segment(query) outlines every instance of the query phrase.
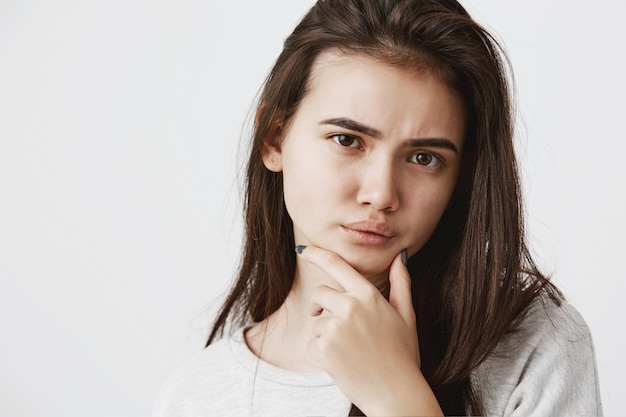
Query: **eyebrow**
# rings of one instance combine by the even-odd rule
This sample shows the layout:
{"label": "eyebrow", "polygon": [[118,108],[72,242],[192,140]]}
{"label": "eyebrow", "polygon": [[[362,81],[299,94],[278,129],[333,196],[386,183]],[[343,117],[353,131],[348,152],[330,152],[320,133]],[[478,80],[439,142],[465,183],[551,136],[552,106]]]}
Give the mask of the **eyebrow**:
{"label": "eyebrow", "polygon": [[[357,132],[380,140],[382,133],[378,130],[351,119],[347,118],[332,118],[320,122],[320,125],[333,125]],[[418,139],[410,139],[406,142],[408,147],[432,147],[448,149],[458,154],[458,150],[455,144],[447,138],[420,138]]]}
{"label": "eyebrow", "polygon": [[320,121],[320,125],[333,125],[358,132],[374,138],[379,140],[382,136],[382,133],[378,130],[374,128],[367,126],[356,121],[348,118],[334,118],[332,119],[328,119],[321,122]]}
{"label": "eyebrow", "polygon": [[453,142],[448,139],[444,138],[425,138],[421,139],[412,139],[408,140],[408,147],[431,147],[447,149],[452,151],[456,154],[458,154],[458,150],[456,146]]}

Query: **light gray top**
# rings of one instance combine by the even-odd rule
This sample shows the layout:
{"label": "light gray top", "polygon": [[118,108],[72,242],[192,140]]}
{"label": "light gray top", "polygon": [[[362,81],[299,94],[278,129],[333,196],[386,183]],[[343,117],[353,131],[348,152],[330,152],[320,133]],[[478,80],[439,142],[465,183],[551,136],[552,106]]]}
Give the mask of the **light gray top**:
{"label": "light gray top", "polygon": [[[595,355],[589,330],[578,312],[568,305],[558,308],[536,304],[522,322],[517,331],[506,338],[472,376],[479,396],[483,399],[488,415],[509,416],[601,416],[602,412],[598,388]],[[278,368],[258,359],[247,347],[241,329],[231,336],[213,343],[174,375],[161,390],[152,417],[261,416],[348,416],[350,402],[336,386],[327,374],[294,372]]]}

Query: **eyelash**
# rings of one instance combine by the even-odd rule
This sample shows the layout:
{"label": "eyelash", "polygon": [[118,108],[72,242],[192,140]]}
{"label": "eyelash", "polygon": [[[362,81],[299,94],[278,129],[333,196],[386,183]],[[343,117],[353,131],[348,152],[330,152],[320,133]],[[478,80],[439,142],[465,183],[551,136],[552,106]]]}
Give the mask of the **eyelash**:
{"label": "eyelash", "polygon": [[416,160],[414,163],[429,168],[435,168],[440,166],[444,164],[443,158],[436,154],[429,152],[417,152],[409,158],[411,161],[416,157],[423,155],[429,157],[430,159],[428,163],[421,163]]}
{"label": "eyelash", "polygon": [[[334,142],[340,146],[348,148],[360,149],[364,148],[360,140],[356,137],[351,135],[345,134],[335,134],[329,137],[334,141]],[[351,144],[353,143],[357,143],[359,147],[355,146],[345,145],[341,143],[341,138],[345,138],[346,139],[351,140]]]}
{"label": "eyelash", "polygon": [[[444,165],[444,160],[440,155],[430,152],[421,151],[411,155],[409,161],[421,166],[429,168],[435,168]],[[342,147],[354,149],[363,149],[363,145],[358,137],[352,135],[346,134],[335,134],[328,137],[331,139],[338,145]],[[422,155],[426,156],[430,158],[427,163],[421,163],[413,159]],[[351,143],[347,145],[340,142],[347,139]],[[357,146],[352,146],[353,144],[357,144]]]}

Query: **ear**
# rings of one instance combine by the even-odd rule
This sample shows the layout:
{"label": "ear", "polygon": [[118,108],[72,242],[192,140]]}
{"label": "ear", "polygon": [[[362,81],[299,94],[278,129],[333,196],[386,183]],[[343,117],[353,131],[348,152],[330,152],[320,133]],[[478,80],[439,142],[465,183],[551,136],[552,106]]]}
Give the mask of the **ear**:
{"label": "ear", "polygon": [[[282,172],[282,155],[279,138],[282,130],[282,124],[279,120],[277,112],[272,112],[268,121],[265,121],[270,128],[268,133],[272,140],[265,139],[261,149],[263,163],[267,169],[273,172]],[[264,115],[267,116],[267,103],[264,101],[259,104],[255,117],[255,129],[258,128]]]}
{"label": "ear", "polygon": [[265,166],[268,170],[275,172],[281,172],[283,168],[282,159],[282,153],[279,145],[273,146],[266,143],[263,146],[262,155],[262,159]]}

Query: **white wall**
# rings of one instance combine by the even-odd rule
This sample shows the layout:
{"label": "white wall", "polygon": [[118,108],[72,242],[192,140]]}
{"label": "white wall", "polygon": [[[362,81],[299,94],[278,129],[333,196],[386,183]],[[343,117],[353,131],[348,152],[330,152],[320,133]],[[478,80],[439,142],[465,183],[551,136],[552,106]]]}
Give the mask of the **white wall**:
{"label": "white wall", "polygon": [[[148,416],[158,388],[176,367],[202,348],[215,298],[225,290],[236,266],[239,237],[236,153],[241,127],[260,84],[291,28],[312,2],[301,0],[277,0],[234,2],[110,0],[2,0],[0,12],[0,415],[13,417],[50,416]],[[606,415],[617,415],[625,371],[623,325],[626,270],[623,260],[626,206],[624,105],[626,64],[621,58],[626,33],[621,18],[626,9],[621,1],[532,0],[521,2],[494,0],[466,0],[467,9],[504,39],[516,72],[522,122],[520,143],[529,215],[529,231],[540,260],[588,321],[595,338]]]}

